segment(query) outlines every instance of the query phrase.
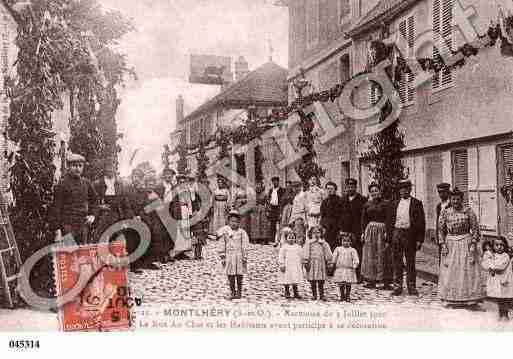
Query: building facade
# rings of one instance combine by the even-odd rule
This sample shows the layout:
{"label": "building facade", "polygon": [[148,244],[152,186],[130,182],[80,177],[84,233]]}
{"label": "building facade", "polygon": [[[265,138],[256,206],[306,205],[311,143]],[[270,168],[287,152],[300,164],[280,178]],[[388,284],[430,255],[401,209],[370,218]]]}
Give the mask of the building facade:
{"label": "building facade", "polygon": [[[235,63],[235,82],[222,89],[220,93],[187,115],[183,116],[184,100],[180,96],[177,100],[177,131],[184,134],[188,146],[197,146],[199,142],[212,136],[221,128],[234,128],[241,124],[248,118],[251,107],[259,117],[267,116],[272,108],[287,106],[287,70],[270,61],[250,72],[247,64],[243,58],[239,58]],[[232,155],[231,166],[251,181],[255,176],[255,148],[229,149]],[[276,175],[283,177],[284,173],[278,168],[272,158],[276,152],[272,143],[257,141],[265,157],[262,168],[266,180],[270,181],[271,176]],[[210,143],[207,152],[211,165],[215,162],[219,153],[218,147]],[[188,167],[192,175],[196,175],[197,167],[196,155],[194,153],[188,156]]]}
{"label": "building facade", "polygon": [[[463,67],[452,71],[444,70],[434,75],[433,79],[416,88],[412,85],[414,77],[402,78],[399,90],[402,103],[400,123],[405,135],[406,148],[404,154],[404,162],[410,178],[414,184],[414,195],[425,203],[429,231],[428,236],[433,237],[436,216],[435,209],[437,201],[436,184],[443,181],[456,186],[465,193],[465,200],[474,210],[479,218],[483,234],[492,236],[513,231],[513,207],[500,195],[500,187],[513,181],[507,173],[513,172],[513,107],[511,103],[513,76],[513,59],[502,56],[498,46],[482,49],[477,56],[469,58]],[[306,77],[319,90],[330,88],[333,84],[364,70],[369,62],[369,42],[378,38],[385,27],[388,33],[399,33],[407,38],[409,46],[417,46],[416,39],[422,34],[429,33],[434,43],[438,36],[443,36],[454,50],[465,42],[460,32],[452,26],[455,0],[407,0],[349,1],[351,18],[344,17],[344,1],[300,0],[288,2],[290,14],[290,82],[303,70]],[[367,193],[367,185],[372,179],[370,163],[363,163],[359,141],[364,126],[357,121],[351,128],[352,133],[348,137],[343,136],[324,149],[320,145],[319,161],[328,171],[326,178],[341,183],[345,173],[360,179],[362,193]],[[472,5],[476,12],[471,21],[479,34],[485,34],[491,22],[498,19],[497,3],[474,0],[465,0],[460,2],[464,9]],[[431,44],[417,50],[417,57],[432,58],[437,49]],[[334,117],[344,117],[337,109],[329,109]],[[373,93],[367,89],[368,99],[370,105]],[[339,26],[339,36],[334,36],[335,26]]]}
{"label": "building facade", "polygon": [[5,1],[0,1],[0,66],[1,72],[0,87],[0,130],[1,134],[0,141],[0,191],[5,194],[9,192],[9,164],[4,154],[13,149],[5,135],[8,120],[10,112],[9,105],[9,99],[6,92],[5,85],[5,78],[14,76],[14,65],[17,55],[17,48],[15,44],[17,33],[17,24],[15,14]]}

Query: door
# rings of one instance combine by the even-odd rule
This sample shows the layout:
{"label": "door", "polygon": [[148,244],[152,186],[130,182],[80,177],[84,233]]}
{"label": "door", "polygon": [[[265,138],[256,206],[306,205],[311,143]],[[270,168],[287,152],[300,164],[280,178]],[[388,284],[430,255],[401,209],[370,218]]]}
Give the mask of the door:
{"label": "door", "polygon": [[[499,146],[498,151],[498,159],[497,163],[498,167],[498,182],[499,193],[504,186],[513,186],[513,143]],[[499,226],[500,235],[505,235],[508,233],[513,231],[513,204],[510,202],[508,203],[502,194],[499,194]]]}

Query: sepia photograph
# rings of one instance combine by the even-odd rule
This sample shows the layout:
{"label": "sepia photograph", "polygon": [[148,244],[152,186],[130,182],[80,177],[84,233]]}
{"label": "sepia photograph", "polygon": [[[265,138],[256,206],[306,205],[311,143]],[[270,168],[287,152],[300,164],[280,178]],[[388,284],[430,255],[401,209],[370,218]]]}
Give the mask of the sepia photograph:
{"label": "sepia photograph", "polygon": [[37,335],[21,336],[25,333],[136,334],[196,332],[250,333],[285,333],[506,332],[513,332],[513,100],[513,0],[0,0],[0,28],[0,333],[9,333],[3,346],[11,352],[36,351],[42,346]]}

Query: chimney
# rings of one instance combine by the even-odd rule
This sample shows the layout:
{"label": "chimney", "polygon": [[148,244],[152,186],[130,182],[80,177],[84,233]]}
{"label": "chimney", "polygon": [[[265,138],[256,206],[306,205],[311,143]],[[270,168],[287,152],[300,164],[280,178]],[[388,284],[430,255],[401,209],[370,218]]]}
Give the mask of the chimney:
{"label": "chimney", "polygon": [[177,99],[176,100],[176,123],[179,124],[184,120],[184,100],[182,95],[179,95]]}
{"label": "chimney", "polygon": [[235,63],[235,81],[238,81],[249,73],[249,67],[247,62],[242,55],[241,55]]}

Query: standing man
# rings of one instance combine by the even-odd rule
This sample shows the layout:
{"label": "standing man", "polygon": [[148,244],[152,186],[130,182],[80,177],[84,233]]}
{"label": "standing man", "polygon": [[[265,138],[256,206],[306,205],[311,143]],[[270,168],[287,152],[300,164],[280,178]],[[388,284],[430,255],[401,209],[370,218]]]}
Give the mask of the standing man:
{"label": "standing man", "polygon": [[[120,221],[134,217],[134,213],[131,206],[125,186],[117,179],[113,160],[107,160],[104,165],[103,176],[92,183],[98,197],[99,209],[99,217],[97,221],[95,231],[96,241],[100,240],[103,233],[112,225]],[[117,237],[120,233],[116,233],[111,237]],[[127,242],[127,250],[129,249]]]}
{"label": "standing man", "polygon": [[341,229],[340,216],[342,209],[342,201],[341,197],[337,195],[337,185],[333,182],[329,182],[324,186],[328,195],[326,199],[324,199],[321,205],[321,224],[326,230],[326,240],[330,247],[331,251],[334,251],[337,246],[338,248],[338,234]]}
{"label": "standing man", "polygon": [[394,257],[394,279],[396,286],[393,295],[397,296],[402,294],[403,282],[403,257],[406,261],[407,281],[408,294],[412,295],[419,295],[416,286],[416,270],[415,266],[416,252],[421,249],[425,236],[425,216],[422,202],[411,196],[412,183],[408,179],[399,183],[400,200],[394,202],[390,209],[389,222],[393,232],[391,235]]}
{"label": "standing man", "polygon": [[[363,207],[367,200],[367,199],[356,191],[357,187],[357,179],[349,178],[345,180],[346,189],[346,193],[342,198],[341,220],[342,224],[342,231],[354,234],[353,235],[352,242],[352,247],[356,249],[359,257],[362,258],[363,245],[361,241],[361,220]],[[359,264],[356,270],[358,283],[362,283],[363,279],[361,276],[361,265]]]}
{"label": "standing man", "polygon": [[51,212],[51,221],[50,225],[56,234],[56,240],[60,240],[64,236],[71,234],[78,245],[86,244],[89,240],[89,229],[95,220],[97,209],[97,195],[91,183],[88,179],[82,177],[85,162],[85,158],[80,155],[70,153],[67,157],[67,165],[68,171],[56,186],[54,194],[54,200]]}
{"label": "standing man", "polygon": [[270,223],[271,229],[270,233],[271,237],[271,241],[275,242],[276,240],[277,226],[280,221],[281,215],[281,210],[283,205],[283,201],[285,194],[285,189],[280,187],[280,178],[276,176],[271,178],[272,186],[268,194],[268,218]]}
{"label": "standing man", "polygon": [[[450,206],[450,199],[449,201],[450,193],[450,184],[446,183],[439,183],[437,187],[438,194],[441,201],[437,204],[436,209],[436,220],[435,229],[436,227],[435,234],[435,242],[439,244],[439,232],[438,223],[440,215],[442,211]],[[441,260],[441,247],[442,246],[438,245],[439,249],[439,265]]]}

